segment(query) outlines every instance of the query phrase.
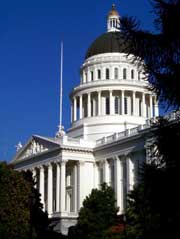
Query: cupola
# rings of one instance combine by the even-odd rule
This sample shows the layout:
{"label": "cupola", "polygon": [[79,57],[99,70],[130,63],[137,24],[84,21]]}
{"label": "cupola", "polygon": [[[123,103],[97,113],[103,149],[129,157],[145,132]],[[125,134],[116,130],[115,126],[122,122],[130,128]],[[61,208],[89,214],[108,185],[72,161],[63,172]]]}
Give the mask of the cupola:
{"label": "cupola", "polygon": [[117,10],[116,11],[115,3],[114,5],[113,3],[112,8],[109,13],[107,19],[107,31],[110,32],[115,32],[120,31],[120,16]]}

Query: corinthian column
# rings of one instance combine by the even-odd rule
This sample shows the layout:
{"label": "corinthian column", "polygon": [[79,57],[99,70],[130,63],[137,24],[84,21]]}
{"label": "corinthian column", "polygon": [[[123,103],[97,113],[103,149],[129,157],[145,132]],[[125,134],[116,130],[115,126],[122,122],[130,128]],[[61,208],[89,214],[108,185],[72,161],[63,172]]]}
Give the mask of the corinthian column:
{"label": "corinthian column", "polygon": [[79,210],[82,205],[82,203],[84,199],[84,176],[85,178],[84,171],[84,163],[83,161],[79,161],[78,164],[78,181],[77,185],[78,189],[77,187],[78,195],[78,208]]}
{"label": "corinthian column", "polygon": [[153,116],[153,104],[152,95],[149,95],[150,99],[149,98],[150,102],[150,117],[148,118],[152,118]]}
{"label": "corinthian column", "polygon": [[113,115],[114,113],[114,99],[112,89],[109,93],[110,105],[110,115]]}
{"label": "corinthian column", "polygon": [[79,97],[79,118],[82,119],[82,100],[83,96],[81,94]]}
{"label": "corinthian column", "polygon": [[98,116],[102,115],[101,114],[101,91],[98,91]]}
{"label": "corinthian column", "polygon": [[75,96],[74,99],[74,108],[73,106],[74,114],[74,121],[78,120],[77,119],[77,100]]}
{"label": "corinthian column", "polygon": [[121,93],[121,115],[124,115],[124,90],[122,90]]}
{"label": "corinthian column", "polygon": [[66,163],[67,162],[63,161],[61,163],[61,169],[60,182],[61,186],[60,184],[60,193],[61,197],[60,204],[60,209],[61,213],[64,212],[65,212],[66,208],[65,204],[66,194]]}
{"label": "corinthian column", "polygon": [[40,166],[40,179],[39,188],[39,192],[41,195],[41,202],[43,205],[43,209],[45,207],[44,202],[44,194],[45,182],[44,177],[45,179],[44,170],[44,166]]}
{"label": "corinthian column", "polygon": [[91,93],[88,93],[88,117],[91,117]]}
{"label": "corinthian column", "polygon": [[123,163],[120,157],[116,156],[115,161],[115,166],[116,164],[115,171],[115,190],[117,203],[117,207],[119,207],[119,211],[118,214],[123,214],[124,212],[124,188],[123,171]]}
{"label": "corinthian column", "polygon": [[58,162],[56,165],[56,212],[59,212],[60,210],[60,166]]}
{"label": "corinthian column", "polygon": [[47,210],[49,215],[51,215],[53,211],[53,171],[52,164],[49,164],[48,167],[48,196],[47,194],[48,198],[48,210]]}

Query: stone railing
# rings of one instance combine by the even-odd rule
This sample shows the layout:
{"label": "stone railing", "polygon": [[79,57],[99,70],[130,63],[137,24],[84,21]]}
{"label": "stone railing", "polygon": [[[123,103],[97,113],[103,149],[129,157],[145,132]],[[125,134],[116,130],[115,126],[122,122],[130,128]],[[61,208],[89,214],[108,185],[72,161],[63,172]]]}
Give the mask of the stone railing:
{"label": "stone railing", "polygon": [[[129,129],[126,130],[118,133],[115,133],[112,135],[98,139],[96,142],[96,146],[99,146],[108,143],[113,142],[115,141],[123,138],[132,136],[137,134],[141,131],[151,127],[152,125],[153,124],[157,122],[158,118],[159,117],[155,118],[154,116],[154,118],[146,120],[146,124],[137,126],[137,127]],[[177,119],[180,118],[180,111],[174,111],[164,116],[164,118],[171,122],[172,121]]]}

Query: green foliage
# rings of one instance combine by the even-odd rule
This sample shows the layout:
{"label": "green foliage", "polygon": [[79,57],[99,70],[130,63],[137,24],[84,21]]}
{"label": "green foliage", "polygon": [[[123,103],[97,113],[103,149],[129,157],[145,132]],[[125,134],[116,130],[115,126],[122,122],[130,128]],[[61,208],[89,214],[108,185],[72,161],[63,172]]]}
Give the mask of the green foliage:
{"label": "green foliage", "polygon": [[90,239],[104,239],[106,234],[107,229],[111,226],[112,226],[115,220],[117,212],[117,208],[115,206],[115,198],[114,194],[113,189],[105,184],[102,184],[101,188],[100,190],[96,189],[93,189],[90,195],[85,199],[83,203],[83,207],[80,209],[78,222],[76,226],[71,228],[70,229],[69,234],[69,238]]}
{"label": "green foliage", "polygon": [[19,172],[14,170],[13,167],[4,163],[0,163],[0,238],[3,239],[38,239],[59,238],[61,235],[52,231],[49,227],[50,222],[47,213],[42,211],[42,205],[40,202],[40,195],[35,187],[34,188],[35,184],[32,177],[32,173],[30,171],[24,172]]}
{"label": "green foliage", "polygon": [[29,198],[31,191],[31,183],[25,180],[22,173],[13,170],[13,168],[5,163],[0,163],[0,239],[8,238],[9,239],[20,238],[24,239],[28,237],[30,229],[29,225],[30,221]]}
{"label": "green foliage", "polygon": [[177,24],[180,20],[180,0],[151,0],[155,16],[154,24],[157,29],[157,33],[153,33],[146,31],[141,30],[138,22],[135,18],[129,17],[125,17],[121,19],[121,26],[124,36],[129,43],[127,51],[135,55],[137,59],[142,58],[145,62],[145,69],[149,76],[149,81],[152,87],[156,92],[160,98],[161,101],[165,101],[169,106],[173,106],[178,108],[180,105],[180,93],[179,95],[180,87],[179,81],[180,75],[180,29]]}

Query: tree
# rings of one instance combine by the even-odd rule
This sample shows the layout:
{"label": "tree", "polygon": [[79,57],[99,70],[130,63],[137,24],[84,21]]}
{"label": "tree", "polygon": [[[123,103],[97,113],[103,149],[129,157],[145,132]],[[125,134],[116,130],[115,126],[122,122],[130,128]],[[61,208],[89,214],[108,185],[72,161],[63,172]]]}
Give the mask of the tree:
{"label": "tree", "polygon": [[[140,184],[129,194],[127,212],[127,238],[131,239],[140,238],[146,239],[153,238],[176,238],[179,233],[178,228],[178,223],[180,220],[180,192],[178,182],[180,163],[177,142],[180,142],[180,119],[176,111],[176,120],[172,121],[159,117],[154,125],[154,140],[151,146],[152,150],[151,159],[151,164],[144,166]],[[156,15],[155,21],[155,25],[158,29],[158,33],[154,34],[146,31],[140,30],[137,20],[131,17],[121,18],[122,29],[125,39],[129,42],[127,50],[128,54],[134,54],[136,59],[144,60],[145,64],[145,70],[148,74],[151,87],[155,90],[159,97],[160,101],[166,102],[168,107],[174,107],[178,109],[180,105],[180,97],[179,93],[180,87],[179,81],[180,71],[180,29],[176,26],[180,19],[180,0],[152,0],[153,8]],[[120,237],[124,237],[123,233]]]}
{"label": "tree", "polygon": [[125,17],[121,19],[121,26],[123,34],[125,39],[128,43],[127,52],[136,55],[136,59],[143,59],[145,63],[145,71],[148,73],[151,86],[156,92],[162,102],[166,102],[168,106],[179,107],[180,105],[180,86],[179,82],[180,74],[180,29],[177,24],[180,20],[180,0],[151,0],[153,7],[154,12],[156,16],[154,22],[155,26],[157,30],[157,33],[153,33],[146,31],[141,30],[138,22],[135,18],[131,17]]}
{"label": "tree", "polygon": [[25,179],[24,174],[16,171],[10,166],[5,163],[0,163],[0,238],[4,239],[9,238],[9,239],[20,238],[24,239],[25,238],[29,238],[28,235],[30,235],[30,213],[29,206],[30,208],[29,200],[29,196],[31,193],[31,186],[32,188],[31,182]]}
{"label": "tree", "polygon": [[15,171],[11,165],[7,165],[4,161],[0,165],[0,239],[19,239],[17,238],[25,239],[37,239],[60,238],[64,238],[61,234],[54,232],[50,227],[50,222],[47,213],[43,212],[42,207],[40,200],[40,195],[35,187],[34,188],[35,184],[30,171],[25,172],[21,172]]}
{"label": "tree", "polygon": [[113,189],[105,184],[102,184],[101,189],[93,189],[91,193],[83,202],[83,207],[80,209],[78,221],[76,226],[75,227],[71,227],[69,231],[69,238],[90,239],[104,239],[106,234],[107,229],[114,224],[116,218],[117,210],[116,206],[115,205],[115,198],[114,194]]}

